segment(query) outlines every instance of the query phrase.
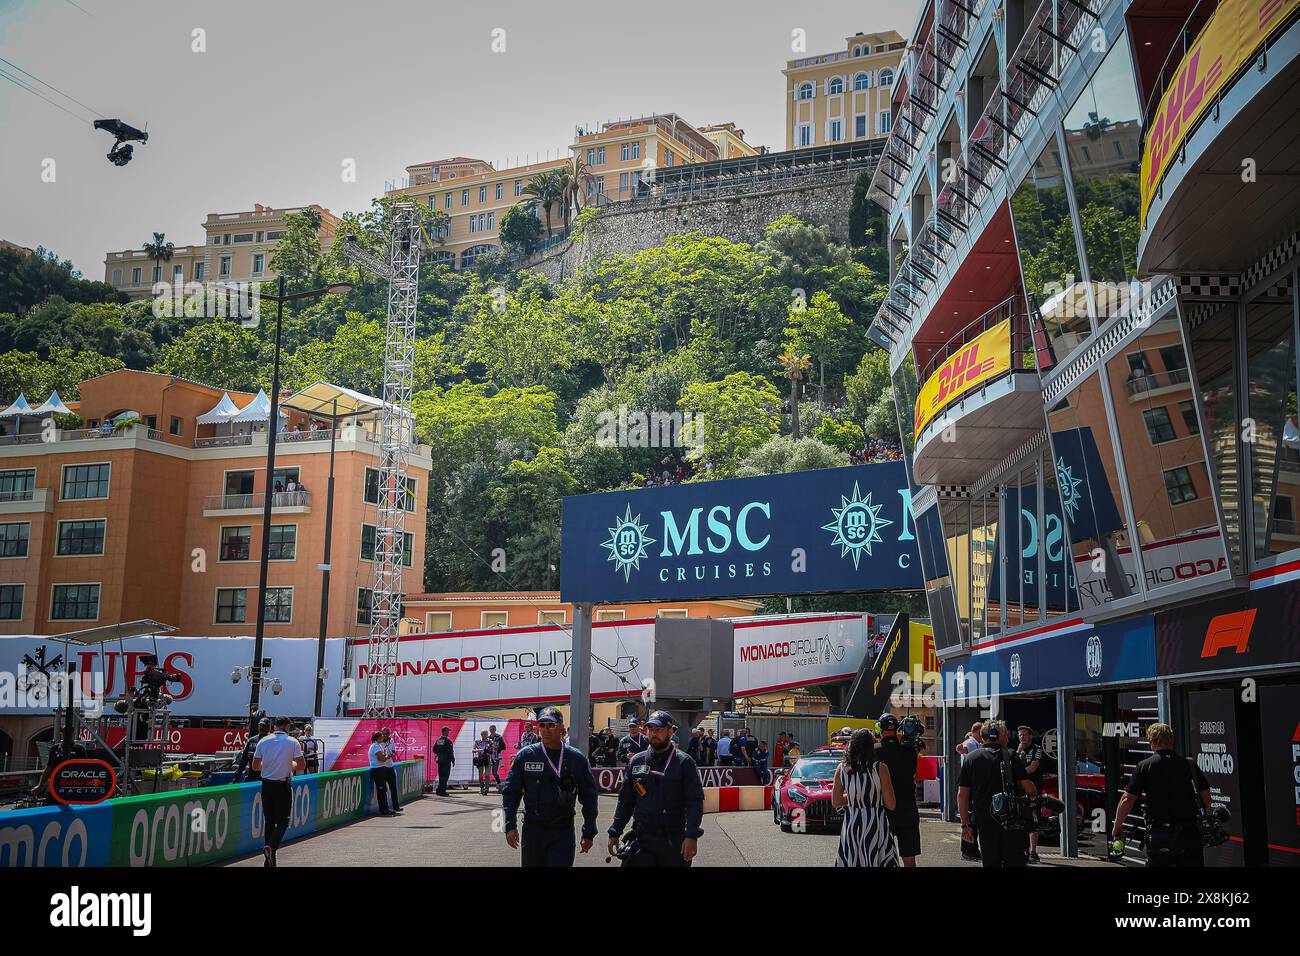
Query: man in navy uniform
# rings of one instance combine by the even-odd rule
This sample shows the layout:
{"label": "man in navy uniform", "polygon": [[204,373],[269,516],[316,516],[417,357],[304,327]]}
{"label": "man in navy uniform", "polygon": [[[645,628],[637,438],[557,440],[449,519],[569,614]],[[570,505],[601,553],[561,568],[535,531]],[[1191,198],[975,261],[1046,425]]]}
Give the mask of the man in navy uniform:
{"label": "man in navy uniform", "polygon": [[438,770],[438,781],[435,795],[447,796],[447,785],[452,767],[455,761],[453,741],[449,738],[450,728],[442,726],[441,735],[433,745],[433,752]]}
{"label": "man in navy uniform", "polygon": [[656,711],[648,717],[649,748],[632,756],[626,768],[614,819],[608,833],[610,855],[614,854],[625,826],[631,821],[636,840],[636,852],[623,860],[623,866],[690,866],[697,851],[697,841],[703,832],[701,828],[704,795],[696,764],[690,757],[675,747],[672,738],[675,725],[670,715],[663,711]]}
{"label": "man in navy uniform", "polygon": [[618,762],[625,765],[629,762],[631,757],[646,750],[649,745],[649,738],[641,732],[639,720],[635,717],[629,720],[628,734],[620,740],[617,753]]}
{"label": "man in navy uniform", "polygon": [[[572,867],[575,858],[574,821],[576,802],[581,801],[583,818],[581,852],[589,852],[597,831],[598,793],[587,757],[579,750],[566,744],[562,715],[557,708],[547,707],[537,715],[542,741],[519,750],[512,763],[502,793],[506,841],[513,850],[522,847],[521,864],[526,867]],[[517,816],[521,797],[525,805],[522,839],[517,826]]]}

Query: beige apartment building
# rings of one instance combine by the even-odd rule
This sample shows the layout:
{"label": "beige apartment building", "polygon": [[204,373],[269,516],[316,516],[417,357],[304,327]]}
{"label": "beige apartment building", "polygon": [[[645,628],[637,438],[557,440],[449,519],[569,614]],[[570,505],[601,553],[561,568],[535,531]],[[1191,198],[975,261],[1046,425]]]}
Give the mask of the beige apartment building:
{"label": "beige apartment building", "polygon": [[790,60],[783,72],[786,78],[786,150],[865,140],[886,138],[890,132],[892,87],[907,43],[900,33],[891,30],[872,33],[857,33],[846,38],[844,50]]}
{"label": "beige apartment building", "polygon": [[[651,181],[655,169],[757,153],[733,122],[698,129],[673,112],[605,123],[595,130],[576,129],[570,157],[499,169],[483,160],[460,156],[408,165],[406,185],[388,190],[388,196],[403,195],[445,213],[450,219],[448,236],[431,258],[456,268],[471,267],[480,254],[500,248],[500,223],[510,207],[528,200],[523,190],[530,180],[543,172],[574,168],[575,160],[581,160],[583,204],[600,204],[634,198],[641,183]],[[564,210],[553,206],[551,213],[552,232],[558,232],[564,225]]]}
{"label": "beige apartment building", "polygon": [[333,241],[339,219],[319,205],[284,208],[267,207],[259,203],[250,211],[227,213],[209,213],[203,225],[205,236],[203,244],[175,246],[171,260],[158,264],[141,247],[108,253],[105,260],[105,281],[134,298],[149,297],[153,282],[164,281],[174,284],[196,282],[238,283],[267,281],[277,276],[269,267],[271,254],[282,235],[287,215],[314,210],[320,214],[321,220],[318,235],[323,247]]}

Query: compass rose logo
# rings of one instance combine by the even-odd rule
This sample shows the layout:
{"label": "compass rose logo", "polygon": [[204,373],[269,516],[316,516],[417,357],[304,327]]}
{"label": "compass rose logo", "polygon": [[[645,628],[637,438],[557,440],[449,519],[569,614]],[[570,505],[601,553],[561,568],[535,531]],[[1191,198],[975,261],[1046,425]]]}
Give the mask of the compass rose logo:
{"label": "compass rose logo", "polygon": [[615,562],[615,573],[623,572],[626,582],[630,580],[631,571],[639,568],[641,560],[648,557],[647,546],[655,543],[655,539],[649,537],[646,533],[648,526],[641,524],[640,515],[632,516],[629,503],[623,517],[615,516],[614,526],[609,528],[610,538],[600,544],[609,551],[608,560]]}
{"label": "compass rose logo", "polygon": [[1079,489],[1082,482],[1082,478],[1075,478],[1070,467],[1066,465],[1063,458],[1058,458],[1056,463],[1057,471],[1058,485],[1063,505],[1067,512],[1070,519],[1074,520],[1080,505],[1082,496]]}
{"label": "compass rose logo", "polygon": [[881,543],[880,529],[893,523],[879,514],[885,504],[873,504],[871,491],[863,498],[859,490],[859,484],[855,482],[852,499],[841,495],[842,508],[831,508],[834,520],[821,528],[834,534],[832,546],[841,546],[841,557],[852,554],[855,571],[858,567],[862,551],[872,557],[872,543]]}

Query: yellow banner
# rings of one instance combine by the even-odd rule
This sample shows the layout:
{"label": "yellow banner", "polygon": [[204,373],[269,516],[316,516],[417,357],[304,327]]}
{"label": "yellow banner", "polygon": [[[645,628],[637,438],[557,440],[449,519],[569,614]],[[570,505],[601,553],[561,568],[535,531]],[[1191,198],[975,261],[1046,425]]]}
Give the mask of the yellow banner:
{"label": "yellow banner", "polygon": [[940,668],[937,656],[933,629],[930,625],[909,621],[909,675],[914,681],[918,680],[925,683],[936,683],[940,678]]}
{"label": "yellow banner", "polygon": [[953,399],[973,389],[982,383],[1011,371],[1011,323],[1008,319],[982,333],[949,358],[933,372],[920,389],[914,411],[914,436],[918,437],[925,426]]}
{"label": "yellow banner", "polygon": [[1143,226],[1157,187],[1174,159],[1189,130],[1210,107],[1223,84],[1261,48],[1268,35],[1300,5],[1300,0],[1220,0],[1214,13],[1196,41],[1183,57],[1150,123],[1141,163],[1141,197]]}

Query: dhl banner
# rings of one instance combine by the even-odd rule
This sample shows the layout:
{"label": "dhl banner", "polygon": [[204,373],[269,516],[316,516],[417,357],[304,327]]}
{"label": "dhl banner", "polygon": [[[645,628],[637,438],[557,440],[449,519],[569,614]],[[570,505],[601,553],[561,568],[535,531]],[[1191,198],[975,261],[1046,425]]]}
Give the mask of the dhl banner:
{"label": "dhl banner", "polygon": [[1268,35],[1300,5],[1300,0],[1220,0],[1217,8],[1197,40],[1184,56],[1150,123],[1141,163],[1141,197],[1143,226],[1156,190],[1188,132],[1212,104],[1218,91],[1227,80],[1261,48]]}
{"label": "dhl banner", "polygon": [[950,401],[983,383],[1011,371],[1011,322],[1009,318],[982,333],[941,364],[929,377],[920,389],[915,406],[914,421],[914,436],[918,437],[923,429]]}

